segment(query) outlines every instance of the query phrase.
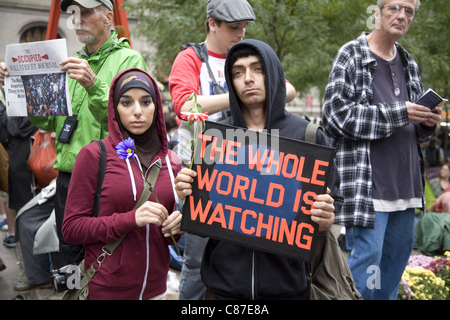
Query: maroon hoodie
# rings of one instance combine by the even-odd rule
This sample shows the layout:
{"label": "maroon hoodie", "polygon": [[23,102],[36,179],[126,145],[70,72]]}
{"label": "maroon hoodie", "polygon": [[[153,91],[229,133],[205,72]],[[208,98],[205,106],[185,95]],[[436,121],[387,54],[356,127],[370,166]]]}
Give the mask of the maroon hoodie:
{"label": "maroon hoodie", "polygon": [[[89,284],[89,299],[149,299],[165,292],[170,258],[168,248],[171,241],[163,236],[161,228],[153,224],[142,227],[136,225],[134,207],[144,187],[144,181],[138,163],[132,158],[130,162],[137,190],[136,202],[133,198],[132,184],[126,162],[116,153],[115,146],[124,139],[114,116],[113,89],[119,77],[129,69],[117,75],[111,83],[108,108],[108,118],[109,136],[103,139],[107,153],[107,160],[105,176],[101,193],[100,209],[98,217],[93,217],[93,204],[98,178],[99,146],[95,141],[81,149],[75,163],[69,188],[62,231],[65,240],[71,244],[83,244],[85,249],[85,267],[88,268],[102,252],[102,247],[127,233],[123,240],[111,256],[107,256],[104,262]],[[166,130],[160,92],[156,89],[155,98],[157,129],[161,143],[161,148],[149,165],[160,158],[162,165],[155,187],[159,202],[166,207],[169,213],[173,212],[175,205],[172,183],[166,160],[170,159],[172,170],[175,177],[181,168],[181,162],[175,153],[168,149]],[[148,200],[156,202],[154,192]],[[156,81],[151,77],[154,88],[158,88]]]}

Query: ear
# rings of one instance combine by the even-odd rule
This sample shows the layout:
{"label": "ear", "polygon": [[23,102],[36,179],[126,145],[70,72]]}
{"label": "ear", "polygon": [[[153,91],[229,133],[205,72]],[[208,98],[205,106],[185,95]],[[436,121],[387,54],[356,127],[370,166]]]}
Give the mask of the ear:
{"label": "ear", "polygon": [[374,14],[375,22],[374,29],[380,29],[381,27],[381,9],[377,6],[374,10]]}
{"label": "ear", "polygon": [[215,19],[210,17],[209,19],[208,17],[208,22],[209,28],[210,30],[215,32],[217,28],[217,24],[215,20]]}
{"label": "ear", "polygon": [[105,16],[106,17],[105,24],[109,26],[112,26],[114,19],[114,13],[112,11],[108,11]]}

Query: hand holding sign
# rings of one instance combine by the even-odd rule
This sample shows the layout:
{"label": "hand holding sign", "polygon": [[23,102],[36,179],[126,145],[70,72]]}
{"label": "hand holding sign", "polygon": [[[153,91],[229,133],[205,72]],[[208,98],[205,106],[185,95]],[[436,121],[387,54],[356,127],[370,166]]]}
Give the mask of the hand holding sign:
{"label": "hand holding sign", "polygon": [[334,199],[330,195],[331,190],[327,187],[327,194],[321,194],[316,197],[311,210],[311,217],[312,221],[313,221],[319,225],[319,232],[329,230],[334,222],[335,215],[334,214],[335,207],[334,206]]}
{"label": "hand holding sign", "polygon": [[186,196],[192,194],[192,183],[194,182],[194,178],[198,175],[197,174],[196,172],[192,170],[187,168],[182,168],[184,169],[180,170],[177,176],[174,181],[175,185],[175,189],[178,196],[181,200],[184,200]]}
{"label": "hand holding sign", "polygon": [[86,89],[90,88],[97,80],[97,76],[96,75],[91,68],[88,62],[85,60],[74,57],[70,57],[60,62],[61,67],[61,71],[67,72],[69,77],[75,80]]}

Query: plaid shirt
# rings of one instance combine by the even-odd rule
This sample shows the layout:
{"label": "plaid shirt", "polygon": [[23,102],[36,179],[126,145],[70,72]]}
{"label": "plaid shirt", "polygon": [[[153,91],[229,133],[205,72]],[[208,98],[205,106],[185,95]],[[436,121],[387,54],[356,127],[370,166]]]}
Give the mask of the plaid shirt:
{"label": "plaid shirt", "polygon": [[[408,115],[405,102],[380,103],[375,105],[370,105],[373,95],[372,84],[376,63],[366,39],[365,31],[360,37],[344,45],[338,52],[335,58],[324,97],[324,105],[322,122],[330,143],[336,150],[336,162],[341,178],[341,191],[344,198],[344,204],[339,214],[336,215],[335,223],[351,226],[373,227],[375,218],[372,197],[372,170],[370,160],[370,141],[388,137],[398,128],[409,124]],[[414,60],[400,45],[396,44],[397,50],[402,58],[410,101],[416,101],[418,97],[423,91],[418,66]],[[435,131],[435,127],[429,128],[416,124],[416,134],[419,143],[428,140]]]}

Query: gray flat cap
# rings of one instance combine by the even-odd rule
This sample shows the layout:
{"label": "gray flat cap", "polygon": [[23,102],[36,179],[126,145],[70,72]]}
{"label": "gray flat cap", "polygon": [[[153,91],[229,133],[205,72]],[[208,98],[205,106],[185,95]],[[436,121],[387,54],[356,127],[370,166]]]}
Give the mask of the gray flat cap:
{"label": "gray flat cap", "polygon": [[254,23],[255,19],[255,15],[251,6],[246,0],[208,0],[207,9],[207,18],[213,18],[216,20],[223,21],[230,24],[246,22],[249,23]]}

